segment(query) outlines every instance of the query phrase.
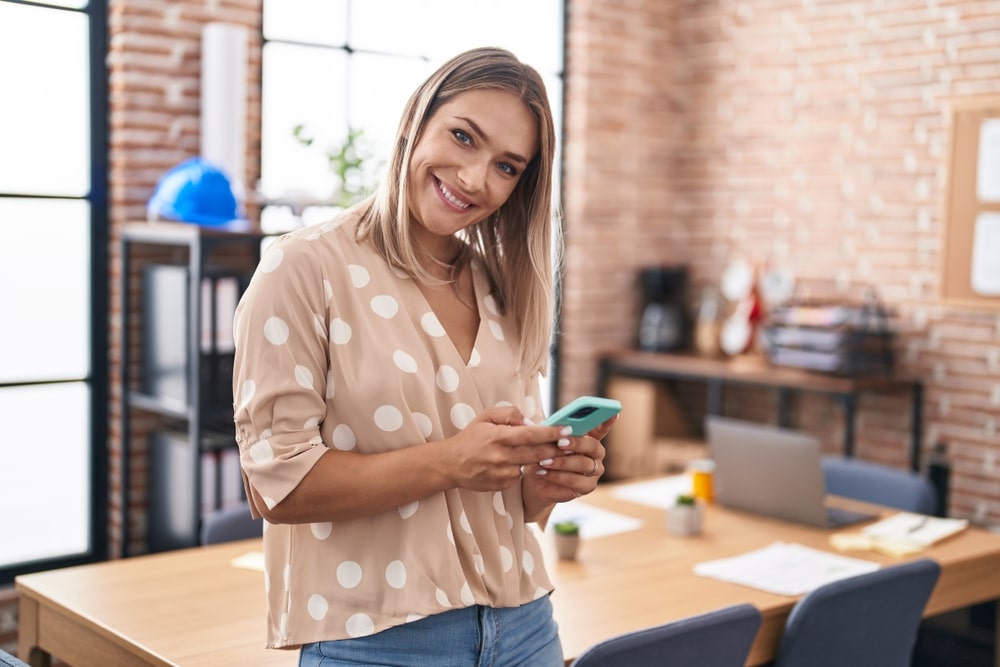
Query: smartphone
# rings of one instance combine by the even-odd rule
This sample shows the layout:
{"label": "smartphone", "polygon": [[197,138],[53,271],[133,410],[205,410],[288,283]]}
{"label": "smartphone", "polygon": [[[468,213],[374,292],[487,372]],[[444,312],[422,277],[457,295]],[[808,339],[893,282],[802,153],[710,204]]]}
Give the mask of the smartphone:
{"label": "smartphone", "polygon": [[592,396],[582,396],[575,399],[548,417],[542,424],[549,425],[569,425],[573,427],[572,436],[582,436],[620,412],[621,404],[618,400]]}

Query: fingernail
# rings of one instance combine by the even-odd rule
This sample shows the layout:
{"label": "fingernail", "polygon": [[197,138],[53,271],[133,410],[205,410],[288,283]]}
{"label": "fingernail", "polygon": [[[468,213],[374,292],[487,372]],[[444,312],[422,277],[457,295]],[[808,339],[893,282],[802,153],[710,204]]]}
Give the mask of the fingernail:
{"label": "fingernail", "polygon": [[523,424],[526,425],[535,425],[535,422],[528,418],[524,418],[523,420]]}
{"label": "fingernail", "polygon": [[559,447],[565,447],[569,446],[570,442],[570,440],[566,438],[562,438],[556,442]]}
{"label": "fingernail", "polygon": [[573,427],[571,426],[564,426],[560,431],[560,435],[567,436],[571,435],[573,431]]}
{"label": "fingernail", "polygon": [[540,463],[538,464],[542,466],[547,466],[553,464],[554,460],[550,458],[538,462]]}
{"label": "fingernail", "polygon": [[535,470],[535,474],[538,475],[543,476],[547,474],[547,470],[543,468],[542,468]]}

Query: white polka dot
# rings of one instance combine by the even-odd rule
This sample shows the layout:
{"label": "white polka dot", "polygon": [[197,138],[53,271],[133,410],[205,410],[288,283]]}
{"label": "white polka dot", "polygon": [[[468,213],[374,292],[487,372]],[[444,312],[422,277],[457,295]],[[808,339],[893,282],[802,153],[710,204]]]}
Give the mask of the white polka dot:
{"label": "white polka dot", "polygon": [[323,444],[323,440],[322,437],[317,435],[309,439],[309,444],[314,447],[318,446]]}
{"label": "white polka dot", "polygon": [[514,561],[512,552],[506,547],[501,545],[499,550],[501,558],[502,568],[504,572],[509,572],[513,565]]}
{"label": "white polka dot", "polygon": [[254,396],[256,387],[254,380],[245,380],[241,387],[241,405],[244,406],[250,402]]}
{"label": "white polka dot", "polygon": [[309,430],[316,427],[319,423],[319,417],[314,415],[308,418],[303,424],[303,430]]}
{"label": "white polka dot", "polygon": [[453,530],[450,521],[446,526],[446,537],[451,544],[455,546],[455,540]]}
{"label": "white polka dot", "polygon": [[352,285],[356,288],[360,288],[366,286],[370,280],[370,274],[364,267],[356,264],[350,264],[348,268]]}
{"label": "white polka dot", "polygon": [[446,333],[439,320],[433,312],[428,312],[420,318],[421,326],[428,335],[435,337],[443,337]]}
{"label": "white polka dot", "polygon": [[454,426],[461,430],[465,428],[475,417],[475,410],[467,404],[460,403],[453,406],[450,411],[450,417]]}
{"label": "white polka dot", "polygon": [[505,337],[500,323],[494,320],[488,320],[488,325],[492,334],[497,341],[504,341]]}
{"label": "white polka dot", "polygon": [[318,315],[314,315],[314,322],[313,320],[314,329],[318,335],[322,338],[326,338],[327,333],[325,323],[322,318]]}
{"label": "white polka dot", "polygon": [[460,518],[460,525],[463,530],[467,533],[472,534],[472,528],[465,511],[462,511]]}
{"label": "white polka dot", "polygon": [[374,416],[375,423],[382,431],[393,432],[399,429],[403,423],[403,417],[401,412],[396,407],[389,405],[383,405],[376,409]]}
{"label": "white polka dot", "polygon": [[333,288],[329,280],[323,279],[324,294],[325,298],[328,303],[333,297]]}
{"label": "white polka dot", "polygon": [[352,334],[352,329],[349,324],[340,318],[335,318],[330,325],[330,337],[333,343],[340,345],[346,344],[351,340]]}
{"label": "white polka dot", "polygon": [[374,634],[374,624],[372,620],[367,614],[357,613],[349,617],[345,625],[345,629],[349,636],[356,638]]}
{"label": "white polka dot", "polygon": [[533,396],[528,395],[525,399],[525,404],[524,412],[525,416],[530,419],[534,419],[537,413],[537,403]]}
{"label": "white polka dot", "polygon": [[328,612],[329,605],[326,599],[322,596],[318,594],[312,594],[309,598],[307,604],[307,609],[310,616],[315,620],[323,620]]}
{"label": "white polka dot", "polygon": [[482,576],[485,572],[485,563],[483,558],[481,554],[475,554],[473,557],[474,565],[476,572]]}
{"label": "white polka dot", "polygon": [[287,639],[287,637],[288,612],[282,612],[280,620],[280,632],[282,637]]}
{"label": "white polka dot", "polygon": [[308,389],[313,389],[313,376],[311,371],[306,366],[300,365],[296,365],[294,372],[296,382],[302,387]]}
{"label": "white polka dot", "polygon": [[417,373],[417,362],[412,356],[401,350],[396,349],[393,353],[393,360],[395,364],[401,371],[409,373]]}
{"label": "white polka dot", "polygon": [[326,389],[326,393],[325,398],[330,399],[334,398],[335,394],[335,379],[333,374],[332,369],[327,372]]}
{"label": "white polka dot", "polygon": [[473,348],[468,363],[468,367],[473,368],[478,367],[481,363],[481,358],[480,354],[476,348]]}
{"label": "white polka dot", "polygon": [[407,615],[407,622],[413,622],[418,621],[427,617],[424,615],[415,613],[411,613]]}
{"label": "white polka dot", "polygon": [[533,595],[533,599],[536,600],[548,596],[549,592],[543,588],[539,587],[535,591]]}
{"label": "white polka dot", "polygon": [[256,463],[267,463],[274,459],[274,453],[269,441],[265,439],[259,440],[250,447],[249,451],[251,459]]}
{"label": "white polka dot", "polygon": [[513,519],[513,515],[509,513],[506,516],[506,522],[508,529],[512,529],[514,520]]}
{"label": "white polka dot", "polygon": [[503,498],[502,493],[496,492],[493,496],[493,506],[496,513],[502,516],[506,514],[505,504]]}
{"label": "white polka dot", "polygon": [[356,587],[360,584],[362,577],[362,571],[360,566],[357,562],[351,561],[345,561],[338,566],[336,572],[337,579],[341,586],[348,589],[352,589]]}
{"label": "white polka dot", "polygon": [[395,560],[388,565],[386,569],[386,581],[392,588],[400,589],[405,586],[407,578],[406,568],[403,562],[399,560]]}
{"label": "white polka dot", "polygon": [[429,417],[422,413],[416,412],[411,415],[421,434],[425,439],[430,437],[433,430],[433,425]]}
{"label": "white polka dot", "polygon": [[282,345],[287,341],[289,334],[289,329],[287,325],[281,318],[275,317],[270,317],[265,321],[264,328],[264,336],[267,341],[275,345]]}
{"label": "white polka dot", "polygon": [[464,605],[469,606],[475,603],[475,601],[468,583],[467,582],[463,584],[460,593],[460,597]]}
{"label": "white polka dot", "polygon": [[310,524],[310,529],[312,534],[317,540],[326,540],[332,533],[332,522],[322,522],[320,523],[314,523]]}
{"label": "white polka dot", "polygon": [[495,316],[499,316],[500,312],[497,304],[495,299],[491,293],[484,298],[484,304],[486,308],[489,312]]}
{"label": "white polka dot", "polygon": [[529,575],[533,573],[535,565],[533,555],[527,550],[525,550],[522,555],[522,566],[525,572]]}
{"label": "white polka dot", "polygon": [[398,512],[401,518],[405,520],[411,518],[416,512],[419,506],[419,501],[414,501],[398,507]]}
{"label": "white polka dot", "polygon": [[333,443],[335,448],[342,451],[349,451],[354,449],[356,445],[356,437],[351,428],[345,424],[340,424],[333,430]]}
{"label": "white polka dot", "polygon": [[451,604],[447,595],[443,589],[437,588],[435,594],[436,599],[439,605],[450,608]]}
{"label": "white polka dot", "polygon": [[392,297],[388,295],[380,295],[371,299],[370,306],[374,313],[385,319],[390,319],[395,316],[399,308],[397,301]]}
{"label": "white polka dot", "polygon": [[284,257],[284,251],[280,248],[272,248],[267,252],[266,252],[259,263],[258,268],[262,273],[269,273],[275,270],[282,264]]}
{"label": "white polka dot", "polygon": [[442,365],[438,370],[436,377],[437,386],[443,391],[451,393],[455,391],[459,385],[459,376],[456,370],[450,366],[446,365]]}

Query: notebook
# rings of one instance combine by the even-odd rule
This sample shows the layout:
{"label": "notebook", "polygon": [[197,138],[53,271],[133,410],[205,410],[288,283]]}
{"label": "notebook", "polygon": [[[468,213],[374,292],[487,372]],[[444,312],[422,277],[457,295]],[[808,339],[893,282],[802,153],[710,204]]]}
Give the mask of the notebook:
{"label": "notebook", "polygon": [[838,527],[874,518],[874,515],[824,506],[825,487],[821,459],[821,445],[815,437],[798,431],[751,422],[709,415],[705,421],[709,450],[715,464],[713,489],[716,500],[723,506],[819,527]]}

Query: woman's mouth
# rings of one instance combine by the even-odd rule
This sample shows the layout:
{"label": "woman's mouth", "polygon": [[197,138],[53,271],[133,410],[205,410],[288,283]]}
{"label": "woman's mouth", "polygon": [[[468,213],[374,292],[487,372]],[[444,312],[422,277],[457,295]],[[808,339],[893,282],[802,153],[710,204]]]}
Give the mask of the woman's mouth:
{"label": "woman's mouth", "polygon": [[434,178],[439,192],[446,203],[459,210],[467,210],[472,204],[460,198],[451,192],[440,179]]}

